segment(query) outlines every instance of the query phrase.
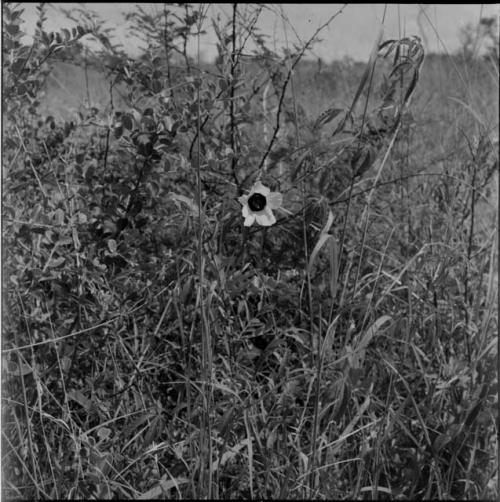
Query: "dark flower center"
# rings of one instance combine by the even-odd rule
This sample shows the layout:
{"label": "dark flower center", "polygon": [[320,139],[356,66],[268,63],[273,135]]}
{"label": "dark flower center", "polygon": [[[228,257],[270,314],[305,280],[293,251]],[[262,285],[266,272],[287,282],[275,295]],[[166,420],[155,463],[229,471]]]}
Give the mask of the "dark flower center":
{"label": "dark flower center", "polygon": [[259,193],[254,193],[248,200],[248,204],[250,209],[255,212],[260,211],[264,209],[266,205],[266,197]]}

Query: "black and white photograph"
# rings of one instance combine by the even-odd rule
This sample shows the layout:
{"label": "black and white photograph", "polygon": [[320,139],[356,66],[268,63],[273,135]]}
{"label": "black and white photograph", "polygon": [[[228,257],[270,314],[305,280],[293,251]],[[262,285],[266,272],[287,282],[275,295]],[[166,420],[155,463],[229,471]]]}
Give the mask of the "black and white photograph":
{"label": "black and white photograph", "polygon": [[29,500],[468,500],[499,500],[498,304],[499,230],[499,4],[442,4],[2,2],[1,257],[1,498],[6,501]]}

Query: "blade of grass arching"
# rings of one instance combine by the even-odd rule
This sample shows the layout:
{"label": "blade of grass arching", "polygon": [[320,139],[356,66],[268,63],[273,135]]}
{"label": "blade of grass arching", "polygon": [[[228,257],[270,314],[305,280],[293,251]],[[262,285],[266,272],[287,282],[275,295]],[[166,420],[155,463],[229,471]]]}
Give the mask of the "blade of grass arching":
{"label": "blade of grass arching", "polygon": [[[196,86],[197,98],[197,149],[195,158],[198,214],[198,241],[197,245],[198,277],[198,284],[197,305],[200,315],[202,346],[202,397],[203,409],[201,414],[200,435],[200,447],[201,457],[199,476],[198,495],[212,499],[213,475],[212,463],[213,459],[212,450],[211,415],[211,406],[213,398],[211,385],[212,373],[211,341],[205,309],[204,294],[203,296],[204,278],[203,235],[204,217],[202,195],[201,164],[201,106],[200,89],[202,81],[198,77]],[[197,26],[197,65],[200,69],[200,55],[201,51],[200,38],[207,7],[201,4],[199,8],[199,16]]]}
{"label": "blade of grass arching", "polygon": [[[38,483],[36,480],[37,473],[33,443],[33,432],[31,426],[31,422],[30,415],[28,411],[28,402],[25,378],[24,374],[21,369],[24,359],[20,351],[16,351],[18,361],[19,373],[19,377],[21,382],[21,386],[23,399],[23,403],[26,425],[26,433],[28,440],[28,445],[32,470],[37,498],[41,497]],[[28,320],[28,315],[25,310],[21,296],[18,291],[18,297],[23,314],[24,319]],[[14,334],[16,345],[19,346],[18,333],[16,328]],[[30,329],[26,320],[26,328],[28,335],[31,341]],[[22,439],[20,435],[20,441]]]}
{"label": "blade of grass arching", "polygon": [[[402,109],[396,124],[392,129],[392,136],[384,156],[380,163],[379,169],[378,169],[371,189],[369,193],[363,216],[365,218],[367,210],[369,208],[371,200],[381,174],[381,173],[394,146],[395,141],[399,133],[402,123],[401,116],[402,118],[403,109]],[[408,107],[410,103],[419,78],[419,72],[423,62],[423,56],[418,61],[418,66],[415,70],[411,86],[406,95],[404,101],[404,107]]]}
{"label": "blade of grass arching", "polygon": [[[368,195],[366,203],[362,214],[363,228],[363,237],[361,249],[361,254],[364,248],[364,244],[369,221],[370,215],[369,209],[371,204],[371,199],[376,188],[379,177],[393,147],[401,125],[401,121],[399,121],[394,131],[386,152],[381,162],[371,189]],[[361,259],[360,258],[358,265],[356,273],[356,281],[357,281],[361,263]],[[356,287],[353,287],[353,296],[355,291]],[[381,301],[380,297],[377,303]],[[341,251],[342,254],[342,248]]]}
{"label": "blade of grass arching", "polygon": [[285,476],[285,480],[280,489],[279,497],[278,498],[282,500],[287,499],[288,494],[290,489],[291,473],[292,475],[293,465],[291,461],[290,461],[286,470]]}
{"label": "blade of grass arching", "polygon": [[425,421],[423,419],[417,404],[413,396],[413,393],[409,385],[403,375],[386,359],[384,359],[384,363],[393,371],[404,385],[415,410],[417,418],[424,433],[424,436],[428,447],[432,447],[432,444]]}
{"label": "blade of grass arching", "polygon": [[330,242],[331,246],[330,261],[330,292],[332,300],[332,304],[334,302],[337,294],[338,287],[339,259],[339,250],[336,239],[332,238]]}
{"label": "blade of grass arching", "polygon": [[22,493],[21,492],[18,488],[18,487],[13,484],[7,479],[3,478],[2,480],[5,484],[3,488],[3,493],[6,493],[7,491],[5,487],[5,486],[9,486],[7,487],[14,492],[16,492],[16,495],[17,499],[21,500],[24,498]]}
{"label": "blade of grass arching", "polygon": [[[183,302],[180,302],[178,296],[174,295],[174,305],[179,326],[181,341],[182,352],[184,361],[185,379],[187,414],[187,419],[188,423],[192,423],[192,410],[193,408],[191,392],[191,377],[192,373],[191,368],[191,351],[192,333],[188,335],[184,328],[184,320]],[[184,282],[181,275],[179,264],[179,259],[177,256],[175,261],[177,278],[177,287],[179,292],[183,291],[180,285]],[[188,439],[189,458],[193,458],[194,455],[193,442],[190,435]],[[191,328],[194,329],[194,323]],[[190,480],[193,484],[193,479]]]}
{"label": "blade of grass arching", "polygon": [[[319,408],[319,399],[321,380],[321,374],[323,354],[321,343],[321,325],[322,315],[320,306],[318,326],[319,324],[316,364],[316,392],[314,404],[313,432],[311,444],[311,478],[310,480],[311,496],[313,496],[316,486],[316,448]],[[332,251],[330,259],[331,273],[331,279],[332,303],[334,299],[333,293],[336,292],[337,265],[336,254],[337,250],[334,236],[328,233],[333,221],[333,213],[329,211],[327,221],[321,232],[320,236],[311,254],[307,267],[306,273],[310,278],[312,271],[312,267],[317,256],[320,250],[327,241],[331,241]]]}
{"label": "blade of grass arching", "polygon": [[333,237],[332,235],[328,234],[321,234],[310,256],[307,266],[307,271],[310,275],[311,273],[312,267],[316,257],[320,250],[328,240]]}
{"label": "blade of grass arching", "polygon": [[488,128],[484,120],[479,115],[474,108],[466,103],[464,103],[461,99],[453,97],[454,96],[448,96],[448,99],[452,99],[451,100],[456,102],[463,107],[478,121],[476,122],[487,130]]}
{"label": "blade of grass arching", "polygon": [[391,316],[387,315],[384,315],[380,317],[369,326],[363,336],[359,337],[355,346],[354,351],[361,351],[366,350],[368,346],[372,339],[378,335],[382,326],[387,322],[393,320]]}
{"label": "blade of grass arching", "polygon": [[[311,278],[311,268],[313,260],[310,260],[308,256],[308,245],[306,211],[306,186],[305,177],[308,174],[306,170],[304,178],[300,180],[300,189],[302,205],[302,234],[304,250],[305,276],[305,280],[307,287],[308,310],[311,351],[310,353],[311,367],[315,367],[314,361],[315,357],[314,350],[314,317],[313,300]],[[301,58],[307,48],[321,30],[329,24],[338,14],[334,14],[323,26],[318,29],[310,40],[304,46],[301,53],[290,67],[288,72],[287,79],[284,85],[278,108],[277,117],[277,125],[274,130],[273,137],[265,156],[269,153],[270,149],[279,129],[279,122],[281,107],[285,93],[287,83],[290,79],[294,113],[293,115],[295,127],[295,145],[297,149],[301,143],[297,115],[297,104],[293,74],[294,67]],[[311,473],[309,497],[314,491],[314,468],[316,449],[317,420],[319,392],[317,392],[315,403],[315,417],[313,429],[313,436],[311,442]],[[316,377],[318,382],[317,389],[319,388],[319,380],[321,368],[320,351],[320,339],[318,334],[318,351],[316,364],[317,372]],[[281,10],[283,26],[287,48],[288,48],[288,33],[285,23],[285,16],[282,8]],[[327,224],[329,229],[333,220],[333,216],[330,222],[330,214]],[[316,255],[322,245],[317,246]],[[318,324],[321,325],[321,318]]]}
{"label": "blade of grass arching", "polygon": [[[384,27],[383,22],[381,25],[367,64],[364,71],[355,94],[353,100],[347,113],[343,120],[335,130],[332,135],[333,136],[343,129],[349,117],[351,117],[354,111],[356,105],[365,87],[366,83],[370,80],[373,74],[378,54],[380,43],[383,35]],[[385,11],[384,16],[385,18]]]}
{"label": "blade of grass arching", "polygon": [[319,304],[318,323],[318,338],[316,362],[316,385],[314,402],[313,423],[313,431],[311,443],[312,452],[310,465],[311,475],[309,486],[310,486],[310,496],[316,498],[316,495],[318,488],[317,466],[316,465],[318,452],[317,454],[318,423],[319,415],[321,384],[322,361],[321,332],[321,325],[322,317],[321,304]]}
{"label": "blade of grass arching", "polygon": [[[363,229],[363,231],[360,246],[358,263],[357,264],[354,280],[352,285],[351,302],[354,303],[356,295],[359,277],[361,271],[361,267],[363,262],[363,256],[365,248],[366,237],[367,235],[369,214],[367,211],[366,215],[367,215]],[[350,326],[353,321],[352,309],[349,313],[349,317],[348,324]],[[349,331],[346,335],[345,343],[347,344],[350,343],[350,336]]]}
{"label": "blade of grass arching", "polygon": [[372,293],[369,299],[362,325],[361,330],[363,330],[365,325],[368,320],[370,313],[370,308],[376,293],[376,289],[378,282],[379,278],[381,275],[383,264],[385,258],[388,254],[389,243],[391,242],[392,236],[395,229],[393,227],[389,237],[387,240],[385,248],[383,252],[375,279],[373,283]]}
{"label": "blade of grass arching", "polygon": [[[464,88],[470,100],[471,99],[472,93],[470,87],[467,83],[464,77],[458,68],[454,57],[451,56],[445,44],[440,36],[438,31],[429,17],[426,11],[422,9],[422,13],[426,18],[428,23],[434,32],[438,41],[441,45],[445,54],[448,56],[449,60],[457,75],[460,80],[464,86]],[[464,67],[467,68],[467,65]]]}
{"label": "blade of grass arching", "polygon": [[[42,383],[38,373],[35,354],[32,346],[31,349],[31,368],[35,385],[34,386],[36,390],[36,400],[37,404],[33,406],[33,412],[37,407],[40,421],[43,438],[44,438],[46,455],[53,483],[53,485],[56,495],[58,494],[57,482],[55,476],[51,456],[51,448],[46,435],[45,426],[43,420],[43,412],[42,395],[43,397]],[[21,361],[21,355],[18,351],[18,360]],[[24,305],[22,304],[23,313],[24,311]],[[40,461],[40,455],[39,457],[39,463]],[[41,473],[39,477],[42,477]]]}
{"label": "blade of grass arching", "polygon": [[[68,429],[70,429],[72,433],[72,438],[78,437],[78,426],[75,424],[68,401],[69,401],[69,393],[67,392],[64,372],[59,355],[59,351],[56,343],[54,341],[54,349],[57,361],[57,366],[59,371],[62,391],[63,391],[64,400],[62,410],[64,419],[68,421]],[[55,339],[56,337],[50,317],[48,319],[50,327],[51,338]],[[77,458],[78,464],[78,468],[82,473],[83,469],[82,462],[82,457],[78,455]],[[77,476],[74,482],[76,488],[80,481]],[[45,299],[47,312],[50,312],[46,297]]]}
{"label": "blade of grass arching", "polygon": [[52,499],[39,485],[37,480],[33,477],[29,467],[25,463],[22,457],[20,456],[19,451],[20,449],[15,447],[11,442],[8,437],[4,430],[0,431],[4,439],[10,447],[12,452],[17,458],[19,465],[23,467],[23,469],[31,480],[37,492],[43,495],[48,500]]}
{"label": "blade of grass arching", "polygon": [[330,283],[330,287],[332,295],[332,299],[334,299],[337,286],[337,279],[338,271],[337,267],[338,263],[338,250],[334,236],[328,233],[329,230],[333,222],[333,215],[330,210],[327,221],[321,232],[317,242],[311,253],[307,267],[307,272],[311,275],[314,262],[319,252],[326,242],[330,242],[331,246],[330,263],[331,268]]}
{"label": "blade of grass arching", "polygon": [[367,428],[369,429],[381,419],[377,419],[374,421],[367,424],[363,424],[358,430],[354,430],[354,428],[371,404],[372,398],[371,394],[373,389],[374,383],[372,382],[368,391],[368,394],[361,405],[360,405],[356,414],[342,432],[339,438],[330,443],[323,445],[320,450],[331,448],[330,453],[331,456],[335,455],[345,443],[348,438]]}
{"label": "blade of grass arching", "polygon": [[244,410],[244,414],[243,417],[247,434],[247,451],[248,465],[249,483],[250,495],[252,500],[254,498],[253,485],[253,451],[252,442],[253,440],[251,431],[248,420],[248,415],[247,410]]}
{"label": "blade of grass arching", "polygon": [[[333,136],[343,129],[348,119],[352,117],[353,112],[359,98],[367,82],[371,86],[376,62],[380,46],[380,42],[383,35],[383,20],[377,37],[371,52],[370,57],[357,89],[349,110],[345,115],[344,119],[334,131]],[[340,274],[341,261],[342,259],[348,219],[350,213],[352,196],[356,175],[353,171],[351,175],[347,205],[344,217],[344,222],[339,249],[339,261],[338,265]],[[328,322],[330,324],[332,320],[334,312],[334,302],[332,301]],[[364,123],[369,97],[367,97],[363,114],[363,123]],[[344,283],[344,291],[346,286],[348,277],[347,274]],[[385,9],[383,19],[385,19]]]}
{"label": "blade of grass arching", "polygon": [[[347,256],[347,262],[345,266],[346,267],[343,273],[344,279],[342,282],[342,288],[340,296],[338,303],[338,309],[339,311],[343,308],[344,304],[344,300],[346,296],[348,290],[349,284],[349,275],[350,275],[354,260],[354,254],[352,253]],[[332,305],[329,318],[329,324],[333,317],[334,305]],[[341,241],[340,252],[340,257],[339,263],[342,258],[342,243]],[[344,230],[345,233],[345,227]],[[340,268],[340,262],[339,265]],[[340,270],[339,273],[340,276]]]}
{"label": "blade of grass arching", "polygon": [[[496,212],[495,217],[495,233],[490,252],[489,266],[486,299],[487,304],[492,304],[497,299],[493,297],[498,295],[498,262],[495,258],[495,255],[498,254],[498,241],[499,237],[498,222],[498,212]],[[497,260],[499,257],[497,255]]]}
{"label": "blade of grass arching", "polygon": [[[149,345],[141,349],[139,347],[128,349],[121,337],[118,337],[118,343],[123,349],[123,354],[128,357],[135,370],[129,377],[127,382],[124,388],[131,388],[137,378],[141,373],[141,368],[146,355],[150,348]],[[114,410],[114,419],[120,415],[124,401],[120,399],[120,401]],[[155,330],[155,337],[163,319],[163,318],[172,300],[169,299],[158,324]],[[138,332],[136,320],[132,318],[134,333]],[[136,364],[136,362],[138,353],[141,353]],[[115,375],[119,371],[116,367],[115,369]],[[149,393],[149,389],[147,386],[146,388]]]}
{"label": "blade of grass arching", "polygon": [[42,383],[40,377],[38,373],[37,366],[35,362],[35,355],[33,352],[32,356],[33,362],[32,366],[36,389],[37,389],[37,397],[40,426],[42,434],[45,444],[45,449],[50,472],[53,485],[53,488],[55,492],[56,498],[59,498],[58,484],[55,475],[52,460],[51,446],[47,438],[46,429],[44,422],[43,406],[42,401],[43,392],[42,389]]}
{"label": "blade of grass arching", "polygon": [[474,483],[473,478],[475,469],[475,465],[476,455],[479,448],[478,441],[479,429],[476,427],[472,441],[472,446],[470,452],[470,456],[467,467],[465,473],[465,480],[464,495],[468,498],[472,498],[469,493],[470,487]]}

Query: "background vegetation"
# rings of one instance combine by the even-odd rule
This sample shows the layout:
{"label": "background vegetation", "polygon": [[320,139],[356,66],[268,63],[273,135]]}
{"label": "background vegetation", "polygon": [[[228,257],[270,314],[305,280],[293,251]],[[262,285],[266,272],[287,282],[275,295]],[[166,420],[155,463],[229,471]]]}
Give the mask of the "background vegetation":
{"label": "background vegetation", "polygon": [[[90,11],[69,12],[79,27],[48,34],[44,29],[46,6],[40,3],[36,36],[29,46],[22,41],[23,9],[3,2],[3,195],[2,486],[4,498],[163,498],[494,499],[498,498],[497,213],[498,195],[493,180],[498,174],[498,42],[494,20],[482,20],[481,30],[464,31],[462,54],[425,55],[418,37],[376,41],[368,65],[346,60],[328,65],[303,59],[314,40],[276,53],[255,24],[264,7],[256,5],[244,11],[235,5],[230,23],[207,19],[205,8],[166,3],[160,20],[138,8],[128,19],[148,47],[137,60],[128,57]],[[259,174],[265,184],[285,196],[274,226],[244,228],[238,196],[249,190]],[[191,59],[185,43],[211,23],[218,34],[218,59],[212,64]],[[487,54],[479,57],[473,49],[479,35],[490,45]],[[93,54],[81,41],[93,36],[103,47]]]}

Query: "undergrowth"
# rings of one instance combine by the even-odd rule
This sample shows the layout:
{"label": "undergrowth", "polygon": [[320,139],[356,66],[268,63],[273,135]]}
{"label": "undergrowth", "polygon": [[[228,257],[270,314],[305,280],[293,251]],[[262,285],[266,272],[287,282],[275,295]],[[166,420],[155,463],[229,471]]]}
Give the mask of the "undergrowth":
{"label": "undergrowth", "polygon": [[[368,64],[335,63],[316,69],[303,58],[323,29],[336,21],[337,13],[310,40],[277,52],[256,22],[271,6],[235,3],[229,21],[210,19],[206,6],[166,4],[159,18],[140,8],[128,17],[132,30],[144,38],[145,50],[136,60],[126,56],[97,17],[87,10],[67,12],[79,27],[46,33],[46,4],[39,4],[37,30],[31,46],[22,42],[22,8],[3,2],[3,186],[2,489],[4,498],[143,498],[496,499],[497,493],[498,376],[497,368],[497,223],[490,192],[498,167],[498,60],[470,55],[426,56],[418,36],[376,41]],[[259,180],[284,196],[275,225],[244,227],[239,199]],[[54,86],[73,92],[60,69],[77,61],[86,97],[74,111],[47,99]],[[219,56],[213,65],[190,58],[186,44],[210,26],[217,32]],[[102,96],[98,99],[89,93],[89,75],[101,75]],[[92,54],[80,40],[94,37],[104,48]]]}

